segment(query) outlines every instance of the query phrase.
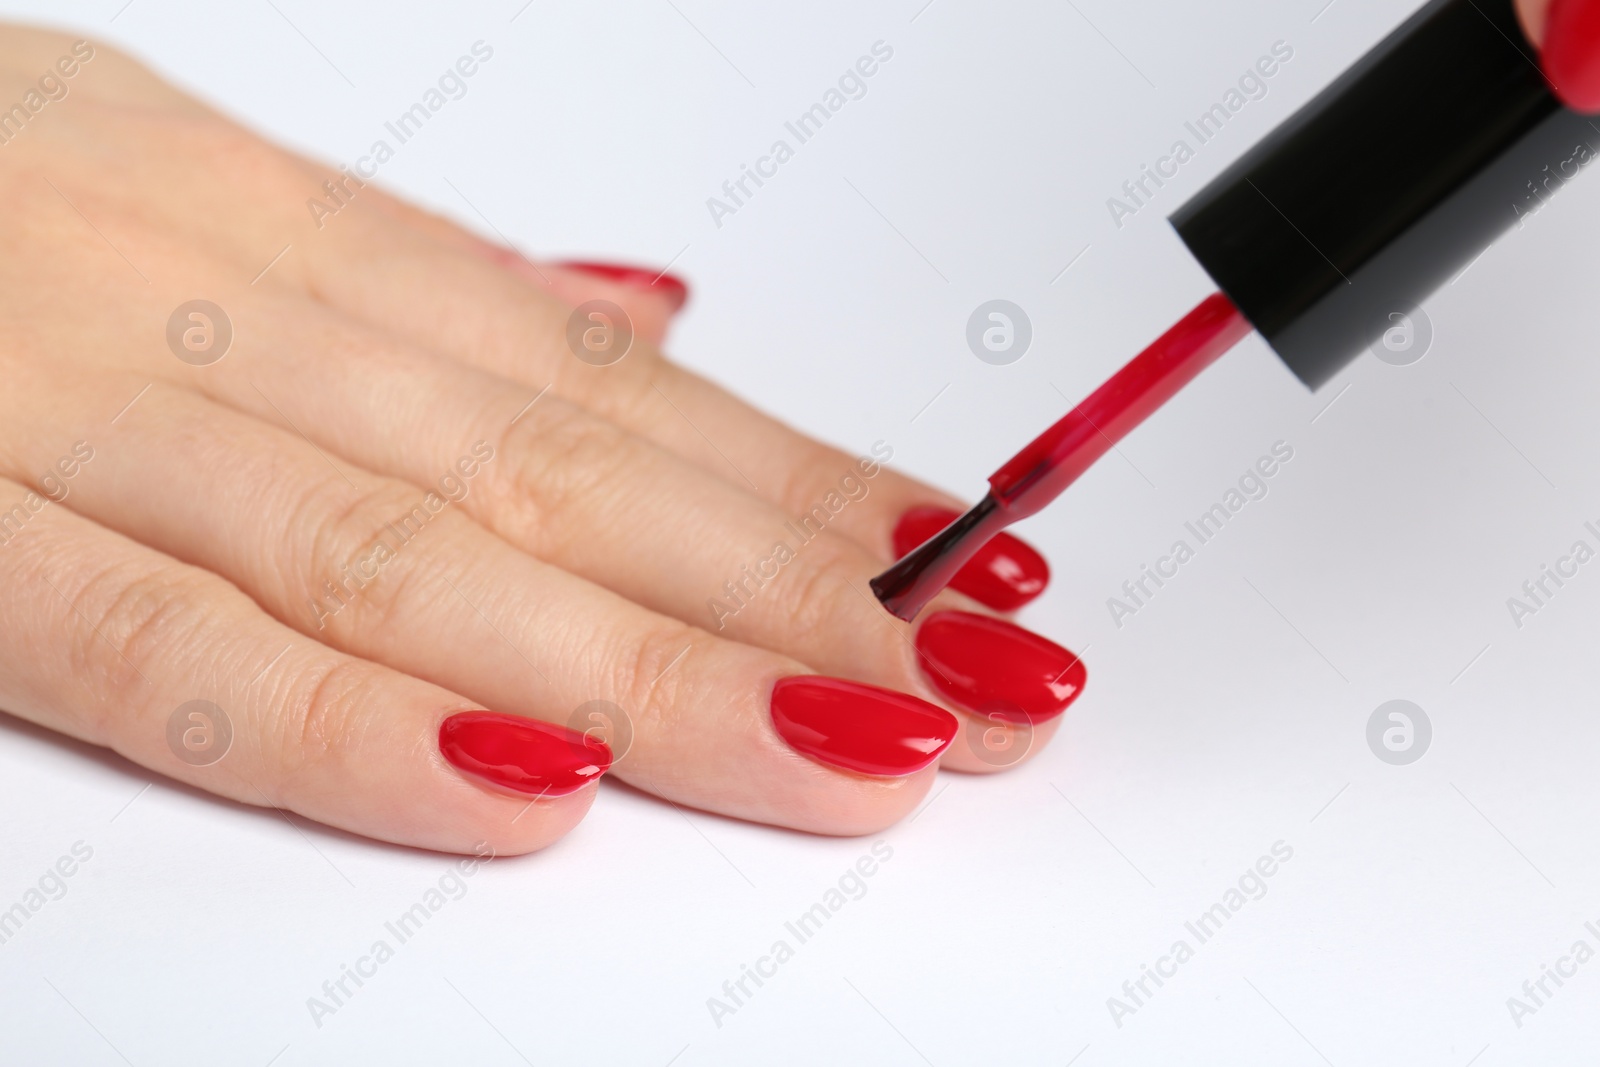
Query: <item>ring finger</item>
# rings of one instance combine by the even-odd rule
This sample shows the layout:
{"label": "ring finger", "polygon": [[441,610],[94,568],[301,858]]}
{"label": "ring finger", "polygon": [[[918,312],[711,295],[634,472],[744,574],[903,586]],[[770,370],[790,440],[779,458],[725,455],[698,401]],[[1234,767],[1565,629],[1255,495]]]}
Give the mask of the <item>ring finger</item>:
{"label": "ring finger", "polygon": [[[365,332],[332,316],[262,314],[258,320],[273,331],[243,359],[201,379],[205,387],[268,418],[285,417],[324,446],[370,468],[422,485],[454,486],[467,512],[515,546],[666,616],[798,659],[820,671],[937,700],[981,720],[982,745],[953,746],[948,765],[986,771],[1010,765],[991,751],[999,738],[1012,762],[1043,743],[1083,686],[1085,670],[1075,654],[992,615],[958,593],[942,593],[914,628],[893,619],[872,600],[867,584],[882,560],[832,529],[835,517],[870,499],[881,471],[870,461],[851,461],[809,509],[794,517],[583,410]],[[481,437],[499,458],[466,486],[465,443]],[[257,386],[240,380],[248,366],[269,381],[312,383],[268,402]],[[396,409],[427,413],[425,434],[393,415]],[[286,324],[317,321],[306,335]],[[369,383],[382,379],[385,392],[375,396]],[[1006,723],[1027,734],[1020,744]]]}
{"label": "ring finger", "polygon": [[[826,682],[789,658],[718,638],[653,613],[514,549],[470,521],[442,497],[332,459],[291,434],[171,386],[157,385],[125,417],[66,499],[81,512],[234,582],[285,623],[335,647],[453,689],[490,707],[584,730],[598,725],[632,734],[618,749],[615,774],[670,799],[727,814],[826,833],[864,833],[903,817],[931,783],[933,760],[954,735],[955,721],[934,706],[859,686],[847,693],[857,721],[833,723],[826,708],[793,706]],[[497,457],[468,445],[463,452],[495,464]]]}

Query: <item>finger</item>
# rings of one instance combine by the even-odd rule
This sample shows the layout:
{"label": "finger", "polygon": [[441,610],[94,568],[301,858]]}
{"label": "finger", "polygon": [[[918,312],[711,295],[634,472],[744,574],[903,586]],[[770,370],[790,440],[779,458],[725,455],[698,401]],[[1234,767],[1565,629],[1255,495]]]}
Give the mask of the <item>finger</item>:
{"label": "finger", "polygon": [[[707,447],[739,457],[739,465],[758,494],[789,514],[805,515],[839,496],[842,474],[865,463],[882,468],[869,497],[839,514],[834,531],[858,542],[885,562],[900,558],[954,521],[969,505],[885,466],[895,455],[892,442],[874,441],[870,457],[855,457],[813,441],[753,409],[713,383],[672,364],[662,364],[657,391],[686,426],[711,428],[701,437]],[[982,548],[955,576],[950,586],[997,611],[1013,612],[1038,597],[1049,584],[1050,569],[1043,555],[1019,537],[1001,533]]]}
{"label": "finger", "polygon": [[[463,516],[451,488],[429,492],[366,472],[284,431],[165,385],[157,385],[119,422],[117,434],[75,485],[69,502],[86,514],[231,580],[282,621],[341,650],[399,668],[502,711],[587,729],[594,714],[625,722],[632,742],[618,747],[617,774],[680,803],[817,832],[858,833],[879,829],[902,817],[926,790],[956,723],[942,710],[894,694],[853,698],[876,711],[827,729],[828,743],[777,718],[775,685],[810,672],[794,660],[717,638],[650,612],[512,548]],[[496,449],[465,441],[447,470],[465,456],[474,488],[500,460]],[[317,417],[285,392],[267,408],[311,432]],[[828,710],[813,708],[798,715],[827,718]],[[897,764],[879,751],[888,746],[902,757]]]}
{"label": "finger", "polygon": [[[531,801],[467,776],[440,755],[440,726],[472,704],[443,689],[331,650],[274,622],[230,584],[96,525],[15,482],[0,479],[0,632],[0,705],[25,719],[118,752],[152,770],[244,803],[284,808],[353,832],[404,844],[455,852],[521,853],[544,847],[577,825],[593,800],[593,784]],[[555,753],[570,765],[570,738]]]}
{"label": "finger", "polygon": [[558,270],[583,283],[583,287],[574,286],[569,303],[576,303],[595,295],[604,295],[605,290],[594,287],[596,281],[623,288],[630,293],[640,291],[660,298],[674,312],[681,311],[688,300],[688,287],[681,279],[665,270],[590,260],[567,260],[555,265]]}
{"label": "finger", "polygon": [[[326,359],[328,335],[301,336],[282,324],[253,358],[276,379],[306,384],[272,404],[322,446],[389,475],[454,491],[466,512],[522,550],[659,613],[801,661],[820,672],[922,696],[989,721],[995,713],[1038,731],[1058,717],[1083,689],[1083,667],[1072,653],[1011,625],[927,628],[935,620],[977,620],[982,608],[958,593],[943,592],[915,630],[888,615],[870,595],[868,583],[883,561],[830,528],[834,517],[870,498],[875,469],[852,466],[841,482],[843,489],[814,512],[795,518],[590,413],[556,398],[532,398],[496,378],[331,322],[338,359]],[[204,386],[269,418],[264,398],[237,378],[240,365],[220,364]],[[489,438],[498,461],[481,470],[459,465],[470,441]],[[967,641],[948,638],[926,647],[922,635],[968,633],[985,656],[977,663],[959,653]],[[420,433],[392,415],[395,410],[427,412],[428,433]],[[1008,767],[978,759],[976,770]],[[277,315],[262,320],[288,324],[291,316]],[[382,376],[383,394],[370,388]]]}
{"label": "finger", "polygon": [[[218,157],[243,176],[240,189],[193,185],[193,174],[144,175],[142,185],[176,190],[156,206],[166,227],[139,234],[143,255],[162,261],[206,247],[234,260],[242,284],[246,269],[263,288],[297,291],[329,302],[373,327],[585,405],[792,512],[806,510],[831,489],[846,458],[763,416],[711,384],[663,362],[646,336],[628,341],[622,361],[605,367],[583,361],[575,337],[588,337],[580,312],[552,294],[569,300],[605,293],[629,337],[662,329],[671,308],[655,275],[644,288],[611,280],[640,274],[608,267],[590,278],[526,261],[407,205],[344,173],[317,183],[318,170],[215,118],[181,121],[136,116],[83,164],[91,173],[133,153],[141,136],[156,133],[180,145],[173,158]],[[840,517],[835,529],[887,560],[893,558],[904,515],[931,506],[964,511],[963,503],[890,471],[872,500]],[[1048,575],[1037,555],[1006,540],[969,565],[954,583],[997,609],[1009,610],[1036,595]],[[107,216],[149,214],[149,205],[119,205],[117,191],[68,184],[68,191]],[[330,206],[315,215],[249,210],[256,203],[299,204],[294,195],[323,188]],[[542,292],[494,261],[510,261],[545,286]],[[299,235],[290,245],[278,245],[286,233]],[[281,253],[260,267],[274,245]]]}
{"label": "finger", "polygon": [[662,345],[674,317],[688,301],[688,287],[679,278],[663,271],[590,261],[569,261],[536,267],[518,253],[496,248],[493,253],[496,259],[515,272],[540,277],[552,295],[573,310],[595,302],[620,306],[636,334],[647,343],[658,348]]}
{"label": "finger", "polygon": [[[809,439],[639,344],[615,365],[587,366],[574,344],[567,318],[534,304],[458,248],[399,237],[378,225],[353,230],[337,247],[307,261],[314,288],[361,321],[391,329],[428,347],[506,378],[567,397],[792,513],[804,513],[838,488],[837,481],[858,460]],[[938,531],[926,529],[927,516],[935,509],[955,517],[969,505],[915,480],[887,470],[871,499],[838,518],[835,532],[856,540],[887,563]],[[958,574],[952,585],[998,610],[1012,611],[1036,597],[1047,585],[1050,572],[1041,555],[1012,535],[996,540]],[[494,249],[490,254],[530,279],[537,275],[570,305],[585,299],[608,299],[621,306],[636,332],[648,312],[618,286],[602,287],[597,279],[570,287],[562,275],[534,265],[512,252]],[[873,457],[879,464],[893,457],[893,444],[882,440],[873,445]],[[437,263],[441,256],[454,258],[447,267]]]}
{"label": "finger", "polygon": [[[297,290],[329,301],[384,332],[397,332],[443,352],[577,400],[793,511],[809,505],[843,458],[756,412],[711,385],[662,362],[647,339],[660,331],[678,300],[665,277],[590,263],[582,270],[543,267],[385,194],[347,173],[317,181],[323,169],[275,149],[214,115],[156,112],[130,116],[101,143],[75,146],[81,182],[63,181],[69,193],[103,217],[158,215],[164,226],[139,234],[142,252],[160,263],[178,262],[201,247],[253,273],[251,283]],[[571,300],[610,299],[646,341],[618,367],[591,367],[575,357],[567,342]],[[876,501],[841,518],[837,530],[889,559],[899,518],[911,507],[934,505],[961,511],[961,502],[890,473]],[[152,203],[131,204],[116,187],[88,184],[88,176],[140,156],[136,146],[159,134],[178,148],[145,167],[139,186],[172,190]],[[200,169],[185,164],[173,175],[159,168],[193,158],[215,159],[240,176],[239,188],[195,181]],[[308,214],[290,206],[322,202],[324,210]],[[537,279],[545,292],[530,291],[526,280]],[[726,459],[731,448],[748,472]],[[987,600],[985,581],[971,591]],[[223,262],[212,277],[228,275]],[[256,204],[284,206],[262,212]],[[501,268],[513,264],[523,278]],[[286,233],[297,240],[278,245]]]}
{"label": "finger", "polygon": [[[506,274],[554,297],[567,310],[592,301],[607,301],[623,309],[636,336],[659,348],[674,317],[688,301],[688,288],[681,279],[667,271],[590,260],[548,261],[530,257],[508,243],[493,243],[467,231],[450,221],[409,204],[367,185],[356,192],[377,210],[372,214],[403,224],[400,232],[355,213],[330,254],[346,262],[359,260],[372,270],[371,251],[375,242],[383,245],[381,272],[393,271],[395,280],[415,277],[401,256],[429,261],[444,248],[478,263],[492,264]],[[363,302],[375,294],[364,284],[359,288]]]}
{"label": "finger", "polygon": [[[535,261],[504,245],[488,242],[444,219],[396,199],[345,168],[335,169],[281,150],[165,85],[113,51],[100,49],[92,66],[109,77],[87,79],[80,94],[91,100],[111,92],[118,106],[137,98],[144,110],[118,109],[115,122],[99,121],[88,138],[80,131],[57,131],[54,182],[98,219],[136,219],[154,226],[138,236],[151,246],[141,253],[164,266],[193,260],[197,254],[216,257],[206,283],[236,275],[254,285],[291,289],[320,299],[339,296],[341,285],[324,291],[307,265],[362,260],[361,271],[376,272],[425,290],[440,255],[455,260],[447,269],[470,268],[477,276],[495,279],[511,299],[534,304],[562,319],[584,301],[605,300],[624,308],[636,334],[655,347],[688,295],[683,283],[668,273],[587,261],[553,265]],[[128,173],[130,181],[109,186],[96,180],[109,168]],[[405,324],[393,314],[376,325],[388,330]],[[171,147],[153,155],[143,147],[155,139]],[[477,317],[464,307],[457,324],[471,324]],[[207,177],[223,170],[234,180],[220,184]],[[444,305],[435,303],[422,310],[424,317]],[[426,263],[418,250],[437,254]]]}

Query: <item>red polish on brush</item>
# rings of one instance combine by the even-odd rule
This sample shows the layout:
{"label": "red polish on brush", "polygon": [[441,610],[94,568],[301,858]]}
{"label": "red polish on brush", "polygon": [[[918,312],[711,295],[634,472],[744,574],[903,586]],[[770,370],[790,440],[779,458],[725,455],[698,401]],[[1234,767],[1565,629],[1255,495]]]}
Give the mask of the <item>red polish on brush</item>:
{"label": "red polish on brush", "polygon": [[990,491],[979,504],[872,581],[872,589],[886,608],[902,619],[911,620],[989,540],[1007,526],[1042,509],[1132,429],[1250,331],[1250,325],[1226,297],[1218,293],[1206,299],[1081,403],[989,477]]}
{"label": "red polish on brush", "polygon": [[[1038,596],[1048,584],[1051,572],[1045,559],[1028,544],[1008,534],[1000,533],[987,542],[951,580],[951,587],[970,596],[996,611],[1014,612]],[[896,557],[905,555],[944,529],[961,515],[959,511],[937,506],[911,508],[901,516],[891,534]]]}
{"label": "red polish on brush", "polygon": [[1219,289],[988,478],[989,492],[979,503],[872,581],[872,588],[889,612],[910,621],[997,532],[1051,503],[1094,462],[1246,334],[1256,330],[1307,387],[1318,388],[1476,258],[1506,229],[1519,224],[1600,151],[1600,128],[1572,108],[1600,104],[1578,62],[1565,52],[1546,50],[1548,81],[1521,30],[1511,0],[1433,0],[1180,208],[1169,221]]}

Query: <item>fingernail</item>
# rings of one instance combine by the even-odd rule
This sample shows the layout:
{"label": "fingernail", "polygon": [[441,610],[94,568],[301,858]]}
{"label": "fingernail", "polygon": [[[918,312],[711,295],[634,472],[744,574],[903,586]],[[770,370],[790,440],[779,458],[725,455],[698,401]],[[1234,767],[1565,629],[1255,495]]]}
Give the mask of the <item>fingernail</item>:
{"label": "fingernail", "polygon": [[770,704],[773,727],[790,746],[814,761],[864,774],[891,777],[909,775],[932,764],[953,739],[959,726],[955,717],[939,707],[908,694],[836,678],[816,676],[793,676],[780,679],[773,688]]}
{"label": "fingernail", "polygon": [[439,730],[439,747],[446,760],[459,769],[501,787],[521,793],[553,797],[565,796],[599,779],[612,764],[611,749],[592,737],[557,725],[519,716],[484,711],[457,713],[443,720]]}
{"label": "fingernail", "polygon": [[927,618],[915,635],[920,666],[932,687],[951,702],[967,710],[1013,722],[1040,723],[1062,714],[1081,692],[1087,678],[1084,664],[1073,652],[1004,620],[958,611],[942,611]]}
{"label": "fingernail", "polygon": [[643,268],[588,261],[566,261],[554,265],[561,268],[583,272],[619,284],[659,293],[671,303],[673,311],[681,310],[688,298],[688,286],[675,275]]}
{"label": "fingernail", "polygon": [[1541,62],[1546,77],[1555,93],[1571,108],[1586,112],[1600,110],[1600,0],[1553,0],[1546,17]]}
{"label": "fingernail", "polygon": [[[1023,541],[1007,533],[1001,533],[992,538],[956,575],[950,586],[997,611],[1014,611],[1038,596],[1048,584],[1050,573],[1048,565],[1039,553]],[[938,533],[960,516],[960,512],[937,506],[911,508],[902,515],[893,532],[893,546],[896,557],[902,557]]]}

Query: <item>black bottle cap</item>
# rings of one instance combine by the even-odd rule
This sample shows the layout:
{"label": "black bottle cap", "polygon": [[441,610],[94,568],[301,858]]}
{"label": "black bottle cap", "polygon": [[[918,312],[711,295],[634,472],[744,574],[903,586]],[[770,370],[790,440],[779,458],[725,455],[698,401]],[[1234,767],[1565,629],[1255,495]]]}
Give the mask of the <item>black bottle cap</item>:
{"label": "black bottle cap", "polygon": [[1600,128],[1560,104],[1546,84],[1533,47],[1522,34],[1510,0],[1432,0],[1173,214],[1170,220],[1195,257],[1299,378],[1314,390],[1371,345],[1440,286],[1468,266],[1496,237],[1529,213],[1600,151]]}

